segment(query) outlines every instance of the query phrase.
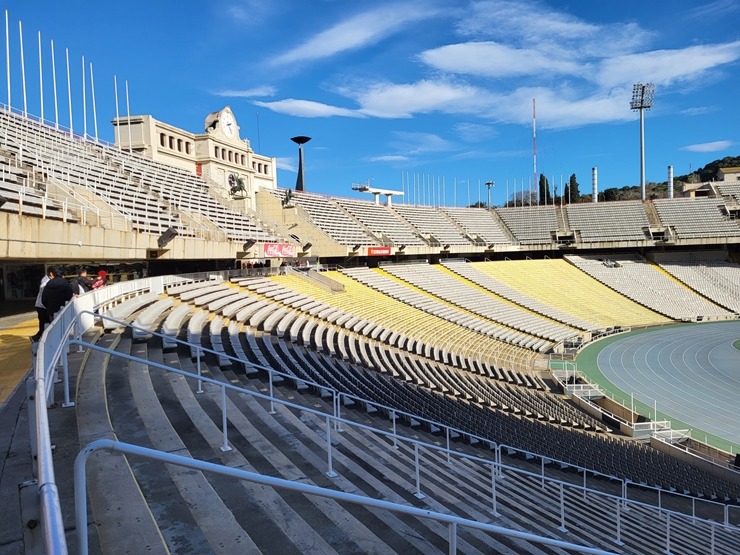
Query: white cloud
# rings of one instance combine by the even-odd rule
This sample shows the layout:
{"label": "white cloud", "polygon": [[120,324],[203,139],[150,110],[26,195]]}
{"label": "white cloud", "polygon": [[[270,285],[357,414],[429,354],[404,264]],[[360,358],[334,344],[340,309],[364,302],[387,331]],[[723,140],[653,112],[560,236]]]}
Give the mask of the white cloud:
{"label": "white cloud", "polygon": [[321,32],[274,59],[273,63],[281,65],[294,63],[307,60],[315,60],[329,57],[345,51],[354,50],[376,43],[388,36],[401,30],[408,30],[409,24],[431,17],[435,14],[435,10],[425,5],[413,3],[399,5],[391,4],[378,7],[373,10],[361,13],[343,21]]}
{"label": "white cloud", "polygon": [[667,50],[659,50],[614,57],[603,62],[596,78],[603,87],[623,85],[627,83],[646,81],[667,85],[680,81],[691,81],[701,78],[706,71],[740,59],[740,41],[722,44],[691,46],[683,49]]}
{"label": "white cloud", "polygon": [[452,127],[454,131],[463,141],[471,143],[480,142],[495,137],[498,133],[494,128],[488,125],[478,123],[466,122],[459,122]]}
{"label": "white cloud", "polygon": [[406,162],[410,160],[409,156],[399,155],[381,155],[368,158],[368,161],[373,162]]}
{"label": "white cloud", "polygon": [[700,106],[696,107],[691,107],[681,110],[680,114],[689,116],[693,116],[702,115],[716,111],[716,107],[710,106]]}
{"label": "white cloud", "polygon": [[297,173],[297,164],[295,160],[291,158],[281,157],[277,157],[276,160],[278,169],[287,171]]}
{"label": "white cloud", "polygon": [[736,0],[716,0],[707,4],[698,6],[690,10],[687,14],[687,18],[691,20],[702,19],[725,17],[740,10],[740,4],[738,4]]}
{"label": "white cloud", "polygon": [[331,117],[336,116],[361,118],[365,116],[357,111],[308,100],[294,99],[285,99],[276,101],[254,101],[255,105],[266,108],[275,112],[298,117]]}
{"label": "white cloud", "polygon": [[239,90],[231,89],[216,91],[213,94],[217,96],[224,97],[250,98],[257,97],[267,97],[274,96],[277,90],[272,86],[262,86],[260,87],[256,87],[249,89]]}
{"label": "white cloud", "polygon": [[727,140],[720,140],[711,142],[688,145],[680,148],[680,150],[691,152],[705,153],[723,151],[734,145],[733,141]]}
{"label": "white cloud", "polygon": [[448,72],[490,77],[505,77],[540,74],[577,74],[584,70],[583,65],[574,61],[554,59],[551,54],[529,49],[520,49],[494,42],[471,42],[469,43],[449,45],[425,51],[420,56],[421,60],[436,69]]}
{"label": "white cloud", "polygon": [[420,132],[402,132],[398,131],[394,133],[395,140],[391,141],[391,145],[394,149],[407,155],[415,155],[433,152],[444,152],[452,150],[456,147],[452,143],[435,134]]}
{"label": "white cloud", "polygon": [[477,110],[485,100],[485,92],[475,87],[463,84],[459,85],[443,81],[424,80],[413,83],[400,84],[382,83],[371,84],[354,91],[344,91],[361,105],[360,111],[367,115],[382,118],[407,118],[419,113],[429,113],[437,111],[451,113],[462,113]]}

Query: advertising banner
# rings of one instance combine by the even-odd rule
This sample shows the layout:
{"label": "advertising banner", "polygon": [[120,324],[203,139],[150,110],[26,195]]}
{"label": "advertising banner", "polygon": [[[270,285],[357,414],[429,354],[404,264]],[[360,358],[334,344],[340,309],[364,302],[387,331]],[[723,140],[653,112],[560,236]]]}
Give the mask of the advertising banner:
{"label": "advertising banner", "polygon": [[368,247],[368,256],[389,256],[391,253],[391,247],[387,246],[379,246],[377,247]]}
{"label": "advertising banner", "polygon": [[287,258],[294,258],[297,254],[297,248],[295,244],[277,243],[264,243],[264,257]]}

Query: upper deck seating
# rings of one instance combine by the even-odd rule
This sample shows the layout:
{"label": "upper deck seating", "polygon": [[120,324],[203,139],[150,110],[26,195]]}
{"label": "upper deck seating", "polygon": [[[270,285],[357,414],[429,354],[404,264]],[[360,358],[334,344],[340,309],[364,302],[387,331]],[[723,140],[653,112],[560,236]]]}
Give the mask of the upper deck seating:
{"label": "upper deck seating", "polygon": [[[378,239],[337,205],[332,198],[322,195],[295,191],[291,191],[291,202],[304,210],[310,218],[311,222],[339,243],[345,245],[375,245],[379,243]],[[287,194],[286,190],[269,191],[284,202]]]}
{"label": "upper deck seating", "polygon": [[553,233],[559,229],[555,206],[538,206],[495,208],[496,212],[517,240],[523,244],[544,244],[553,242]]}
{"label": "upper deck seating", "polygon": [[569,204],[566,209],[570,230],[579,231],[581,241],[586,242],[629,241],[646,239],[644,229],[650,225],[642,201],[616,201],[595,204],[591,203]]}
{"label": "upper deck seating", "polygon": [[723,200],[714,198],[676,198],[672,199],[657,199],[653,201],[654,206],[663,225],[673,227],[678,239],[691,238],[716,237],[740,237],[740,225],[728,219]]}
{"label": "upper deck seating", "polygon": [[470,236],[475,238],[489,245],[498,244],[510,244],[511,241],[504,230],[502,229],[499,221],[491,211],[483,208],[474,208],[447,207],[439,209],[445,213]]}
{"label": "upper deck seating", "polygon": [[740,179],[735,181],[719,181],[713,183],[716,187],[719,192],[724,196],[732,197],[733,202],[736,204],[740,204]]}
{"label": "upper deck seating", "polygon": [[403,205],[393,205],[392,209],[399,214],[423,235],[432,238],[441,245],[470,245],[471,241],[461,232],[453,221],[449,219],[443,211],[434,208],[421,206]]}
{"label": "upper deck seating", "polygon": [[386,237],[396,245],[422,246],[426,243],[419,237],[419,233],[388,207],[380,205],[376,205],[372,202],[345,198],[334,198],[335,202],[370,230],[377,237]]}

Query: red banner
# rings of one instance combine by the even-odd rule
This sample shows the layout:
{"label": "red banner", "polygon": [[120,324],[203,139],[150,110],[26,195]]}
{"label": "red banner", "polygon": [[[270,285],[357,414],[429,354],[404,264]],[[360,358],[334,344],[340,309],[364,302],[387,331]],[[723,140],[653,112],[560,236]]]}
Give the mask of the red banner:
{"label": "red banner", "polygon": [[294,258],[297,254],[297,248],[295,244],[277,243],[264,243],[264,257],[289,258]]}
{"label": "red banner", "polygon": [[387,256],[391,254],[391,247],[387,246],[382,246],[380,247],[368,247],[368,256]]}

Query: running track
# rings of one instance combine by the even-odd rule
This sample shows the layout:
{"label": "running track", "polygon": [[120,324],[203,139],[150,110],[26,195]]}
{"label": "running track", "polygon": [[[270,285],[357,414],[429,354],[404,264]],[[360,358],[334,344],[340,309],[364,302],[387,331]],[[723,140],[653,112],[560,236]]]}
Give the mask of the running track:
{"label": "running track", "polygon": [[628,335],[610,344],[601,351],[597,358],[598,368],[609,381],[624,392],[652,408],[656,400],[659,415],[667,415],[688,425],[693,431],[693,437],[702,440],[705,432],[740,446],[740,353],[732,344],[740,338],[740,322],[722,322],[671,327],[648,332]]}

